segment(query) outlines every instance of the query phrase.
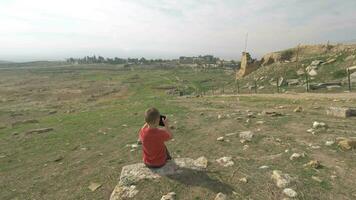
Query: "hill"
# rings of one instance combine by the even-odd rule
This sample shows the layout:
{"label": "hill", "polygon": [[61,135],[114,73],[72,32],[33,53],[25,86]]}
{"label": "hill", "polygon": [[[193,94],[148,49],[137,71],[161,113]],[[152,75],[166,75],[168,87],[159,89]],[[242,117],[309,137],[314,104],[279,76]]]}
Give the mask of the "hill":
{"label": "hill", "polygon": [[356,65],[356,45],[337,44],[339,45],[301,45],[301,46],[276,52],[269,53],[263,56],[259,62],[260,66],[257,70],[240,79],[241,83],[244,85],[251,85],[251,82],[257,79],[260,86],[269,87],[275,86],[277,78],[284,80],[284,84],[288,84],[288,79],[291,85],[303,87],[305,83],[305,73],[307,73],[311,82],[315,84],[329,82],[335,82],[345,85],[347,80],[346,68],[351,66]]}

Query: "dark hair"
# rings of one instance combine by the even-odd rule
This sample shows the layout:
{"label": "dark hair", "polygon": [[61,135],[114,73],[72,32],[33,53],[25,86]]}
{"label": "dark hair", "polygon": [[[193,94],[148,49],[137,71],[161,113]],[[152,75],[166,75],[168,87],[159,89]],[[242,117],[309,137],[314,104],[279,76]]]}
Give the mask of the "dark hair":
{"label": "dark hair", "polygon": [[159,111],[157,111],[159,110],[153,107],[150,108],[145,111],[145,122],[149,124],[153,124],[158,118],[159,120],[160,115]]}

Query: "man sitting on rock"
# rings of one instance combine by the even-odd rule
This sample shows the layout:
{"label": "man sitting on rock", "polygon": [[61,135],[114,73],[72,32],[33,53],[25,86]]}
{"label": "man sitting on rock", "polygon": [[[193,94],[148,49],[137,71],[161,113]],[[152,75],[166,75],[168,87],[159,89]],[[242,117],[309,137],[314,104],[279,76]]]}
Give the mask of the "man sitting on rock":
{"label": "man sitting on rock", "polygon": [[164,143],[172,138],[172,134],[168,123],[168,119],[163,119],[164,128],[158,128],[160,120],[160,115],[159,111],[155,108],[149,108],[145,113],[145,122],[146,122],[142,128],[139,133],[139,140],[142,144],[143,157],[143,161],[147,167],[152,168],[159,168],[165,165],[167,160],[171,160],[171,157]]}

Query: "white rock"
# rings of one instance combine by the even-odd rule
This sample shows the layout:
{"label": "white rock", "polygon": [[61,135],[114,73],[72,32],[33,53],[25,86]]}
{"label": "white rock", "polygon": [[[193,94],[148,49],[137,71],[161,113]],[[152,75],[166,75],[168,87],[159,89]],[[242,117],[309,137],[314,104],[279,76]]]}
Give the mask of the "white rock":
{"label": "white rock", "polygon": [[137,144],[133,144],[132,143],[131,148],[138,148],[138,145]]}
{"label": "white rock", "polygon": [[237,133],[227,133],[229,134],[224,135],[228,137],[231,136],[237,135]]}
{"label": "white rock", "polygon": [[224,141],[224,137],[219,137],[218,136],[217,141]]}
{"label": "white rock", "polygon": [[326,126],[327,125],[323,122],[319,122],[315,121],[313,123],[313,128],[316,129],[321,128],[325,128]]}
{"label": "white rock", "polygon": [[285,188],[283,191],[283,193],[289,197],[293,198],[297,196],[297,192],[290,188]]}
{"label": "white rock", "polygon": [[218,193],[215,198],[214,200],[227,200],[227,196],[226,195],[222,193]]}
{"label": "white rock", "polygon": [[283,174],[282,171],[278,170],[273,170],[271,177],[275,182],[276,186],[280,188],[284,188],[288,186],[292,180],[292,178],[288,175],[290,174]]}
{"label": "white rock", "polygon": [[176,193],[175,192],[171,192],[167,194],[162,196],[161,200],[174,200],[175,199]]}
{"label": "white rock", "polygon": [[302,154],[296,153],[294,153],[290,156],[290,160],[294,160],[305,156],[303,152]]}
{"label": "white rock", "polygon": [[222,119],[223,117],[223,116],[219,114],[218,117],[218,119]]}
{"label": "white rock", "polygon": [[220,165],[224,167],[228,167],[234,165],[234,162],[232,161],[232,157],[222,157],[218,159],[216,159],[216,162],[220,164]]}
{"label": "white rock", "polygon": [[318,73],[317,72],[315,69],[312,69],[307,73],[311,76],[317,76]]}
{"label": "white rock", "polygon": [[242,140],[243,139],[247,141],[251,141],[254,135],[252,131],[242,131],[243,132],[240,132],[239,136]]}
{"label": "white rock", "polygon": [[259,169],[268,169],[269,167],[270,166],[262,165],[264,166],[260,166]]}
{"label": "white rock", "polygon": [[336,142],[334,141],[326,141],[325,144],[327,146],[331,146]]}

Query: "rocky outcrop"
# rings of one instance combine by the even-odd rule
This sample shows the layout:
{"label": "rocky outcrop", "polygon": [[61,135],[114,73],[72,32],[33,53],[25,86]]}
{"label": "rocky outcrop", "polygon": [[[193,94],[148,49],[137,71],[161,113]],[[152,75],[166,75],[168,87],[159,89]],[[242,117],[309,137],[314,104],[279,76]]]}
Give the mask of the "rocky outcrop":
{"label": "rocky outcrop", "polygon": [[256,60],[251,58],[250,54],[247,52],[243,52],[242,55],[241,61],[241,65],[239,71],[237,71],[236,78],[238,79],[247,75],[259,68],[259,62]]}
{"label": "rocky outcrop", "polygon": [[160,168],[154,169],[147,168],[143,163],[139,163],[125,166],[122,169],[118,185],[116,186],[111,195],[110,200],[118,200],[128,198],[133,198],[138,192],[135,186],[135,184],[144,179],[157,179],[163,176],[178,174],[183,173],[185,169],[188,169],[200,171],[204,170],[207,166],[207,160],[205,157],[201,157],[195,160],[190,158],[178,158],[172,161],[170,161],[164,166]]}

